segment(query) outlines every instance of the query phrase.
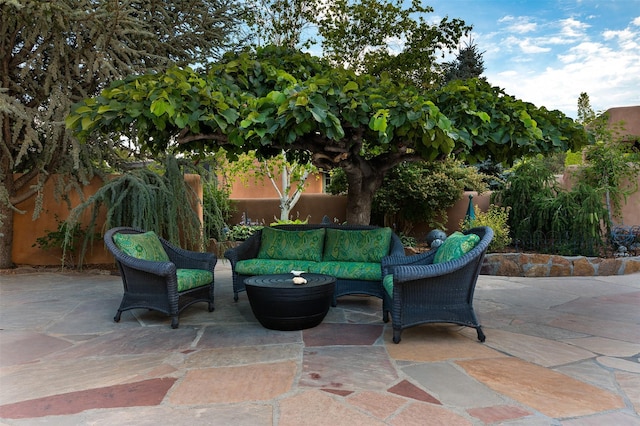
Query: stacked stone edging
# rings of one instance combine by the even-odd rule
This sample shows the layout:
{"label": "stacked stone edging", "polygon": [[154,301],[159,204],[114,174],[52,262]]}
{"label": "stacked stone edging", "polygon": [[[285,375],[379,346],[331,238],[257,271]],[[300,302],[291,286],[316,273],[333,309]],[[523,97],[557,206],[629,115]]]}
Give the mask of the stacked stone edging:
{"label": "stacked stone edging", "polygon": [[640,256],[612,258],[604,258],[577,256],[565,256],[542,254],[518,253],[491,253],[486,255],[480,274],[487,275],[533,277],[591,276],[599,276],[622,275],[640,272]]}

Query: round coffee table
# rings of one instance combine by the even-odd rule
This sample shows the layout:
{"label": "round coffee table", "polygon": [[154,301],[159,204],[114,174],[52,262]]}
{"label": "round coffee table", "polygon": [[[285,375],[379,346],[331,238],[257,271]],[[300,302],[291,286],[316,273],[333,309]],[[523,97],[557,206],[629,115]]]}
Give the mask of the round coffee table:
{"label": "round coffee table", "polygon": [[336,281],[335,277],[321,274],[303,274],[302,276],[307,280],[307,284],[293,284],[293,274],[277,274],[256,276],[245,279],[246,292],[253,312],[260,323],[266,328],[278,330],[299,330],[314,327],[321,323],[327,313],[332,302]]}

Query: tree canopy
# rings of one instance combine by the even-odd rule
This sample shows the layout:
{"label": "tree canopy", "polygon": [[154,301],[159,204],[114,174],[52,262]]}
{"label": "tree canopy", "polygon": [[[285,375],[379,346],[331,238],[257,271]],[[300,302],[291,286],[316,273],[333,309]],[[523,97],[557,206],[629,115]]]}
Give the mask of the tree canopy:
{"label": "tree canopy", "polygon": [[322,169],[343,168],[349,184],[347,220],[352,223],[369,223],[371,202],[387,171],[400,162],[443,158],[453,153],[459,158],[474,162],[491,156],[495,161],[508,163],[524,155],[568,150],[586,143],[586,137],[581,127],[558,111],[550,111],[516,99],[480,80],[455,81],[436,91],[424,93],[413,86],[404,85],[384,74],[375,76],[331,66],[321,59],[292,49],[269,47],[227,56],[209,66],[207,73],[199,73],[189,68],[174,67],[164,72],[131,77],[113,84],[99,95],[76,104],[67,120],[68,127],[85,139],[91,135],[124,135],[135,140],[144,149],[163,150],[170,146],[191,150],[215,150],[222,146],[232,155],[254,149],[262,156],[275,156],[283,150],[294,156],[310,156],[313,164]]}

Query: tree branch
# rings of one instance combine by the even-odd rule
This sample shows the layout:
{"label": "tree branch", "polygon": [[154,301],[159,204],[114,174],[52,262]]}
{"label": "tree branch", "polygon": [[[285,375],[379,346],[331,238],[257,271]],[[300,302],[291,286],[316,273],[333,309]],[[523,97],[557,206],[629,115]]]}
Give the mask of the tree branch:
{"label": "tree branch", "polygon": [[208,140],[226,143],[228,140],[227,136],[222,134],[206,134],[202,133],[198,134],[188,134],[189,129],[184,128],[178,136],[177,141],[180,144],[184,144],[195,141]]}

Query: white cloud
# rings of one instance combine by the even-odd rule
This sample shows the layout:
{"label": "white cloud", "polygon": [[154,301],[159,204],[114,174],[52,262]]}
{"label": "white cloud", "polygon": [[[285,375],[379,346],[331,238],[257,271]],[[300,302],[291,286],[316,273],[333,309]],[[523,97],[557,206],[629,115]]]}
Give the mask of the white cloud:
{"label": "white cloud", "polygon": [[533,44],[530,39],[526,39],[519,42],[519,46],[524,53],[531,54],[542,53],[549,52],[551,49],[547,47],[542,47],[538,45]]}
{"label": "white cloud", "polygon": [[640,16],[638,17],[636,17],[632,22],[633,25],[640,26]]}
{"label": "white cloud", "polygon": [[507,27],[507,31],[519,34],[523,34],[536,31],[538,25],[534,22],[530,22],[530,18],[525,16],[515,17],[508,15],[498,20],[498,22],[503,23],[507,23],[511,24]]}
{"label": "white cloud", "polygon": [[489,82],[504,88],[510,94],[539,106],[545,106],[550,109],[559,109],[569,116],[576,117],[577,101],[580,92],[589,93],[591,103],[596,110],[605,110],[611,107],[640,104],[640,47],[636,44],[634,49],[626,49],[619,46],[609,47],[600,43],[584,42],[573,47],[565,54],[559,56],[560,62],[557,66],[551,65],[542,70],[537,71],[530,68],[516,69],[501,72],[493,76],[488,75]]}
{"label": "white cloud", "polygon": [[586,36],[586,31],[590,26],[590,25],[576,20],[572,18],[568,18],[559,21],[561,34],[567,37],[574,38],[578,38]]}

